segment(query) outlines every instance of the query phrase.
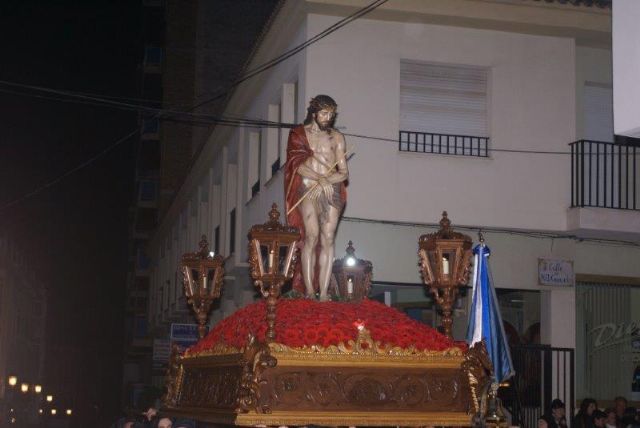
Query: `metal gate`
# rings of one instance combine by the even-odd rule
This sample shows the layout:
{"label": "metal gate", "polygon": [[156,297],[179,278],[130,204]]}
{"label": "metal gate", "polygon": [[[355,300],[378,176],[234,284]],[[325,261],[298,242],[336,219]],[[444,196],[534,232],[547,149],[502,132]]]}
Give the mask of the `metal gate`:
{"label": "metal gate", "polygon": [[[500,389],[503,405],[512,413],[512,424],[526,428],[536,428],[538,419],[546,410],[552,400],[559,397],[566,405],[566,414],[573,415],[575,399],[574,382],[575,377],[574,368],[574,349],[568,348],[554,348],[543,345],[519,345],[511,348],[512,358],[516,374],[510,381],[509,387]],[[568,415],[567,422],[571,423]]]}

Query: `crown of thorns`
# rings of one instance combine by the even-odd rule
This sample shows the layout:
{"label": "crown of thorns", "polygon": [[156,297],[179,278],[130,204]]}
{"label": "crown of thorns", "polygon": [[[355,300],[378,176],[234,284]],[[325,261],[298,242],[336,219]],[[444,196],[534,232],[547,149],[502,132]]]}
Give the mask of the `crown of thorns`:
{"label": "crown of thorns", "polygon": [[337,103],[330,96],[324,95],[318,95],[311,99],[309,105],[309,110],[313,112],[317,112],[324,109],[331,110],[337,110]]}

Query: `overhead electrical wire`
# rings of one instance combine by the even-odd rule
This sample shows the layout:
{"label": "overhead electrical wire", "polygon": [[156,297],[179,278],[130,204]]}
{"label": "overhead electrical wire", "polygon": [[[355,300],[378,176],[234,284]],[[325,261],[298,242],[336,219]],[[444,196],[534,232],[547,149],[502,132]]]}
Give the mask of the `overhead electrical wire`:
{"label": "overhead electrical wire", "polygon": [[136,135],[138,131],[136,130],[126,135],[91,157],[69,170],[29,192],[7,203],[0,208],[0,213],[4,212],[7,209],[35,195],[48,188],[53,186],[68,176],[87,166],[108,153],[124,142]]}
{"label": "overhead electrical wire", "polygon": [[[476,226],[467,226],[455,225],[456,230],[464,230],[472,232],[487,232],[520,236],[541,239],[565,239],[580,242],[604,244],[618,246],[627,246],[640,247],[640,242],[628,241],[615,239],[593,238],[582,237],[572,234],[567,234],[548,232],[527,231],[496,227]],[[432,228],[437,229],[440,227],[440,223],[420,223],[373,219],[346,216],[341,219],[344,221],[359,223],[369,223],[408,227]]]}
{"label": "overhead electrical wire", "polygon": [[367,6],[342,19],[299,45],[268,61],[246,72],[239,78],[232,83],[224,90],[218,94],[193,106],[192,110],[196,109],[221,98],[227,95],[229,91],[245,81],[279,64],[307,48],[309,46],[321,40],[334,32],[378,8],[389,0],[376,0]]}
{"label": "overhead electrical wire", "polygon": [[[247,118],[240,118],[224,116],[218,116],[201,113],[195,113],[187,111],[165,109],[149,107],[108,100],[82,95],[77,96],[82,98],[78,101],[71,99],[17,92],[0,88],[0,92],[57,100],[64,102],[77,102],[99,106],[114,106],[128,110],[151,113],[158,115],[153,117],[162,120],[176,121],[184,123],[192,123],[201,125],[210,124],[219,124],[229,126],[241,126],[275,128],[294,128],[297,124]],[[510,149],[488,147],[487,152],[519,153],[532,154],[565,155],[572,155],[569,151]],[[344,132],[344,136],[380,141],[398,143],[398,139],[355,133]],[[29,88],[46,92],[54,92],[59,95],[75,97],[76,93],[65,91],[53,90],[49,88],[35,87]],[[0,85],[4,84],[13,85],[13,82],[0,81]],[[16,84],[22,86],[30,86],[28,85]]]}

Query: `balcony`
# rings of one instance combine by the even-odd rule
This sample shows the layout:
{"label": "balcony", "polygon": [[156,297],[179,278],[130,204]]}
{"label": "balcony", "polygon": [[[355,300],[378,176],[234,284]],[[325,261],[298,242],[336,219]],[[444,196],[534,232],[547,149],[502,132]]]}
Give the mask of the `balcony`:
{"label": "balcony", "polygon": [[638,158],[640,154],[640,147],[632,144],[620,144],[588,140],[580,140],[570,144],[571,156],[571,206],[568,213],[568,229],[579,236],[640,241],[640,176],[638,172]]}
{"label": "balcony", "polygon": [[488,148],[489,138],[483,137],[463,135],[441,134],[422,132],[404,131],[399,131],[398,150],[402,152],[407,152],[450,155],[478,157],[488,157]]}

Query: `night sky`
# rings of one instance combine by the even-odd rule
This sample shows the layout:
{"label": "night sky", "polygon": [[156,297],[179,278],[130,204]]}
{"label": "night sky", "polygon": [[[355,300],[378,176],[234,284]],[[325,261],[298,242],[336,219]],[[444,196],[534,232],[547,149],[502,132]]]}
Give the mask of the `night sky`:
{"label": "night sky", "polygon": [[[96,155],[136,128],[138,113],[104,107],[33,97],[36,92],[0,83],[0,233],[8,236],[26,252],[48,292],[47,351],[53,355],[60,346],[81,356],[96,375],[89,395],[99,396],[104,414],[113,414],[119,409],[123,347],[123,321],[127,260],[128,210],[132,201],[135,137],[119,145],[96,161],[47,187],[41,187]],[[139,66],[142,58],[141,1],[75,1],[0,1],[0,80],[30,85],[115,97],[139,97]],[[253,40],[276,1],[269,0],[253,23]],[[45,383],[60,377],[57,360],[46,358]],[[219,2],[229,14],[234,15],[234,2]],[[244,53],[253,44],[244,35]],[[255,1],[241,0],[243,8]],[[243,25],[230,25],[239,32]]]}
{"label": "night sky", "polygon": [[[121,145],[89,166],[30,197],[25,196],[89,159],[136,127],[137,113],[15,94],[8,92],[34,93],[30,91],[0,84],[0,232],[4,232],[28,254],[44,285],[48,290],[47,353],[53,356],[61,346],[86,360],[87,366],[95,368],[98,375],[91,395],[103,397],[103,412],[112,413],[119,403],[123,327],[122,322],[127,251],[127,215],[133,184],[133,139]],[[0,3],[0,38],[2,45],[0,80],[59,89],[133,98],[137,93],[137,66],[140,58],[139,31],[140,10],[136,2],[92,1],[13,1]],[[45,358],[45,387],[60,378],[58,362],[51,358]]]}

